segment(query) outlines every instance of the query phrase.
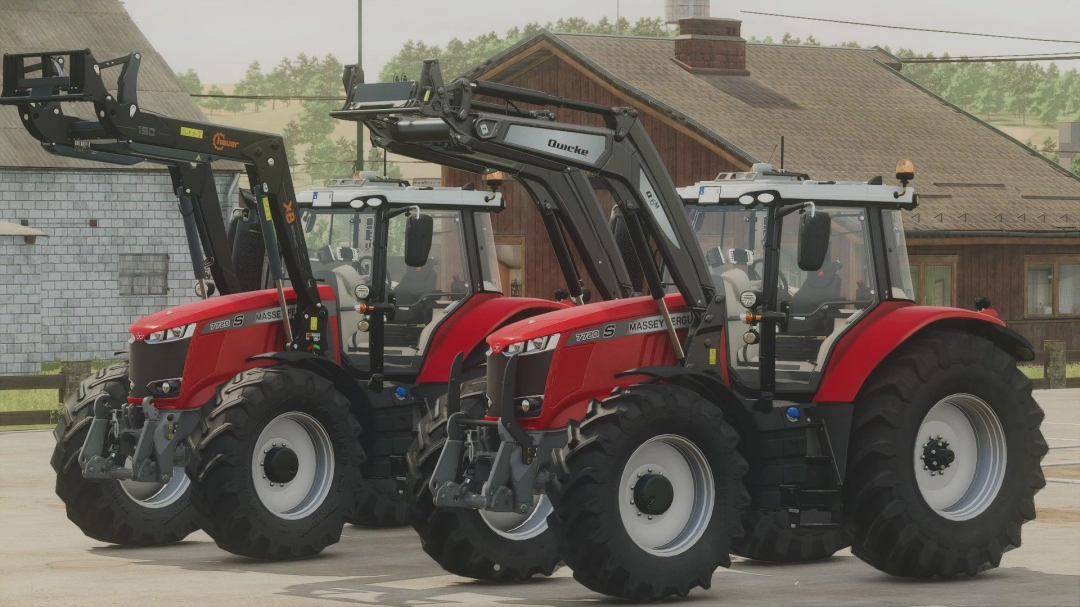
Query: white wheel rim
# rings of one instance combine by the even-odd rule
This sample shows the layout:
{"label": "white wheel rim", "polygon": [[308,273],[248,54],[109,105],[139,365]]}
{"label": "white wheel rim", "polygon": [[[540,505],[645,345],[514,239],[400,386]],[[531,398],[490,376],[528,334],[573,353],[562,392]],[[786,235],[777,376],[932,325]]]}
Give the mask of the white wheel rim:
{"label": "white wheel rim", "polygon": [[[190,486],[190,480],[187,476],[183,467],[174,467],[168,483],[143,482],[130,480],[120,480],[119,484],[128,497],[143,507],[154,509],[166,507],[173,504],[185,495]],[[128,458],[126,466],[131,466],[131,458]]]}
{"label": "white wheel rim", "polygon": [[537,537],[546,531],[548,527],[547,522],[548,515],[552,512],[552,506],[546,495],[536,495],[534,499],[534,507],[530,514],[520,514],[509,512],[495,512],[484,510],[480,510],[481,519],[496,533],[505,538],[516,541],[521,541]]}
{"label": "white wheel rim", "polygon": [[[629,458],[621,476],[618,495],[621,520],[630,538],[644,551],[657,556],[667,557],[679,554],[689,549],[704,535],[714,510],[715,494],[713,474],[705,456],[693,442],[681,436],[668,434],[654,437],[641,444]],[[647,474],[663,475],[672,484],[673,499],[669,508],[661,514],[650,515],[640,511],[634,502],[634,490],[638,479]]]}
{"label": "white wheel rim", "polygon": [[[941,516],[951,520],[969,520],[984,512],[992,503],[1003,485],[1007,459],[1006,439],[1000,420],[992,408],[984,400],[969,394],[955,394],[941,400],[924,416],[914,447],[913,461],[919,490],[925,502]],[[946,442],[954,457],[947,467],[940,469],[940,464],[927,464],[928,450]]]}
{"label": "white wheel rim", "polygon": [[[333,444],[327,432],[320,422],[308,414],[294,411],[282,414],[269,422],[258,437],[251,458],[252,477],[258,498],[271,513],[283,519],[294,520],[308,516],[322,505],[329,493],[333,481],[335,464]],[[263,466],[265,456],[275,447],[285,447],[295,452],[298,462],[297,474],[288,482],[279,483],[267,478]]]}

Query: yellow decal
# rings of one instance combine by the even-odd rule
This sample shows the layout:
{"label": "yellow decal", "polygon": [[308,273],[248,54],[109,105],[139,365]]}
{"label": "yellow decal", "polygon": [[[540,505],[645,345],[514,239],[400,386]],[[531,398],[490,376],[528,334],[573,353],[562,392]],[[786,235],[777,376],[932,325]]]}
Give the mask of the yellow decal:
{"label": "yellow decal", "polygon": [[201,154],[198,154],[195,159],[197,161],[201,161]]}
{"label": "yellow decal", "polygon": [[424,100],[426,102],[430,100],[431,96],[431,90],[429,89],[425,91],[425,95]]}
{"label": "yellow decal", "polygon": [[317,317],[311,317],[310,320],[310,330],[315,332],[318,328],[318,321]]}
{"label": "yellow decal", "polygon": [[267,221],[272,222],[272,218],[268,198],[264,196],[262,197],[262,201],[266,219]]}
{"label": "yellow decal", "polygon": [[717,349],[709,349],[709,365],[717,365]]}
{"label": "yellow decal", "polygon": [[183,125],[180,129],[180,135],[187,137],[201,139],[203,138],[203,130],[189,127],[183,127]]}

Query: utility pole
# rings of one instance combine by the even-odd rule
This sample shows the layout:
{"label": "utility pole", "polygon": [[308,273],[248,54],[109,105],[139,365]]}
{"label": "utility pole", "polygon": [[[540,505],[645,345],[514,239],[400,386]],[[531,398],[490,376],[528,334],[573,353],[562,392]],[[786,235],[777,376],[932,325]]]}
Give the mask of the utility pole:
{"label": "utility pole", "polygon": [[[359,172],[364,171],[364,130],[363,125],[359,120],[356,124],[356,142],[357,146],[356,165],[355,171]],[[357,64],[362,71],[363,63],[363,52],[362,33],[363,27],[362,6],[363,0],[357,0],[358,28],[357,33],[358,37],[357,46]]]}

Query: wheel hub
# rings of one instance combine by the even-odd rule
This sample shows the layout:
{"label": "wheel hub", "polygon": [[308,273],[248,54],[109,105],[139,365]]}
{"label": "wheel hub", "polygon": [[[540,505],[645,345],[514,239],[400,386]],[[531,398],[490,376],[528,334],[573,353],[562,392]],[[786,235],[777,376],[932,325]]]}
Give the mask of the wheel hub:
{"label": "wheel hub", "polygon": [[934,476],[938,474],[943,474],[945,469],[949,468],[955,460],[955,454],[949,447],[949,442],[943,439],[941,435],[931,436],[923,446],[923,453],[921,457],[924,463],[924,469],[929,471],[930,475]]}
{"label": "wheel hub", "polygon": [[263,462],[264,471],[268,480],[275,483],[285,484],[293,480],[297,475],[299,468],[299,460],[295,451],[285,446],[275,446],[268,451]]}
{"label": "wheel hub", "polygon": [[674,490],[670,481],[661,474],[646,474],[640,478],[633,488],[634,503],[639,511],[648,515],[659,515],[665,513],[671,506],[674,499]]}

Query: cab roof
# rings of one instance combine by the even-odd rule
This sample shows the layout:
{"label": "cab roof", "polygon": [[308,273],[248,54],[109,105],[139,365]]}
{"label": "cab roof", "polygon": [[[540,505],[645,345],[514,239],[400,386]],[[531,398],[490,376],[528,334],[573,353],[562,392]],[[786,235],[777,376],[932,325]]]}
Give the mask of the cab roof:
{"label": "cab roof", "polygon": [[370,200],[375,199],[392,206],[419,206],[423,208],[467,208],[486,212],[501,211],[505,206],[503,196],[499,193],[444,187],[424,187],[408,186],[403,182],[386,180],[354,179],[330,180],[327,185],[296,192],[298,204],[315,208],[361,208]]}
{"label": "cab roof", "polygon": [[[699,182],[692,186],[679,188],[679,194],[686,201],[701,204],[750,204],[757,201],[758,195],[766,192],[792,203],[805,201],[862,203],[909,209],[917,205],[918,198],[912,187],[889,186],[874,182],[838,181],[817,181],[809,179],[807,175],[774,170],[768,164],[755,164],[751,172],[721,173],[715,180]],[[744,198],[747,194],[751,197],[749,202]]]}

